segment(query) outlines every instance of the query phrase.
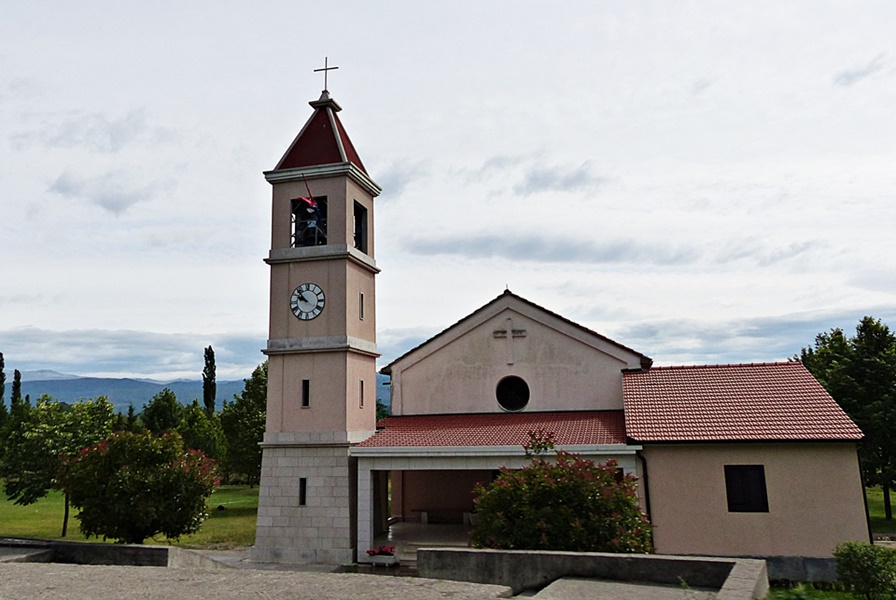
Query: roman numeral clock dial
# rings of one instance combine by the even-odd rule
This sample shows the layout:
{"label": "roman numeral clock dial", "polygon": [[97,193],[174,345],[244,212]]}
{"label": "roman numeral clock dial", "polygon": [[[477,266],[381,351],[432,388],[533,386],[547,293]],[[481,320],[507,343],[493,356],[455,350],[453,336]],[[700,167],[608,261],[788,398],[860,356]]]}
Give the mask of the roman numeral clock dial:
{"label": "roman numeral clock dial", "polygon": [[294,315],[301,320],[311,320],[315,318],[323,311],[325,304],[325,295],[322,289],[317,285],[313,283],[302,283],[292,293],[290,299],[290,307]]}

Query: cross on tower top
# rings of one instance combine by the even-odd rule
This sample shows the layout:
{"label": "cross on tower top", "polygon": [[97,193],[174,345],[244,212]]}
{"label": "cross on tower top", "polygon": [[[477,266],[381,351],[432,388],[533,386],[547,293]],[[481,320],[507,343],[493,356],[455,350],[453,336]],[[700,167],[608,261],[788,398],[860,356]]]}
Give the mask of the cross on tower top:
{"label": "cross on tower top", "polygon": [[325,64],[324,68],[314,69],[314,72],[319,72],[324,71],[324,87],[323,91],[328,91],[328,70],[335,70],[339,68],[338,66],[330,67],[328,65],[328,57],[325,57]]}

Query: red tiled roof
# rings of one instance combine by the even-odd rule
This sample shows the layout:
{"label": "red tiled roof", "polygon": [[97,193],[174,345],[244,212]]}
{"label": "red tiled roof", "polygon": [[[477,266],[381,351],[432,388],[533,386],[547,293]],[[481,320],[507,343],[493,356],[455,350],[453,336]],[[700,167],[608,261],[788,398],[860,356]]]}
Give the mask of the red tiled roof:
{"label": "red tiled roof", "polygon": [[644,371],[624,372],[623,387],[626,432],[636,442],[723,441],[746,440],[860,440],[863,434],[800,362],[779,363],[677,367],[659,367]]}
{"label": "red tiled roof", "polygon": [[623,411],[575,411],[571,412],[532,413],[481,413],[450,415],[416,416],[401,416],[389,417],[380,422],[384,428],[360,444],[359,447],[480,446],[522,446],[529,442],[529,432],[541,429],[554,434],[554,443],[558,445],[626,444]]}
{"label": "red tiled roof", "polygon": [[290,148],[275,169],[276,170],[316,166],[328,164],[350,162],[366,173],[362,162],[337,114],[342,108],[325,92],[318,101],[309,103],[315,110]]}

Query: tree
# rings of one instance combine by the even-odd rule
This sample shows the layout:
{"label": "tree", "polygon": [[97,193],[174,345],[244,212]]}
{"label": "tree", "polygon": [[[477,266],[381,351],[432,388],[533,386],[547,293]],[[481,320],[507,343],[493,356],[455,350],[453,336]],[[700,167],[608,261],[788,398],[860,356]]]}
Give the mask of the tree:
{"label": "tree", "polygon": [[207,516],[207,500],[217,483],[214,461],[195,450],[185,450],[180,436],[175,433],[157,437],[148,432],[138,433],[120,432],[94,446],[83,450],[74,458],[66,471],[64,483],[74,505],[80,508],[78,516],[81,531],[88,537],[95,536],[127,543],[140,544],[146,539],[161,534],[171,539],[197,531]]}
{"label": "tree", "polygon": [[140,432],[144,429],[140,423],[138,417],[135,412],[133,404],[129,404],[128,412],[125,423],[125,430],[134,433]]}
{"label": "tree", "polygon": [[387,417],[391,414],[390,408],[380,401],[378,399],[376,402],[376,420],[379,421]]}
{"label": "tree", "polygon": [[202,373],[203,383],[203,397],[206,414],[210,416],[215,412],[216,394],[216,375],[215,354],[211,345],[204,350],[205,365]]}
{"label": "tree", "polygon": [[143,426],[154,434],[159,435],[176,429],[180,423],[184,409],[178,402],[175,394],[167,387],[152,398],[149,403],[144,405],[142,415]]}
{"label": "tree", "polygon": [[652,549],[650,523],[639,507],[634,476],[618,476],[615,460],[602,465],[565,451],[556,451],[556,460],[549,460],[542,455],[553,448],[552,435],[536,433],[526,449],[532,460],[530,465],[518,470],[502,468],[496,480],[487,486],[479,485],[474,489],[477,520],[471,538],[473,546],[507,549],[530,549],[609,552],[648,552]]}
{"label": "tree", "polygon": [[243,475],[249,485],[258,484],[260,477],[262,451],[259,445],[263,438],[265,428],[268,365],[267,360],[255,369],[249,379],[244,380],[244,389],[242,393],[234,396],[234,403],[225,402],[220,415],[221,424],[227,442],[228,450],[223,463],[223,471],[229,475]]}
{"label": "tree", "polygon": [[896,483],[896,436],[892,435],[890,424],[896,419],[896,336],[879,320],[866,316],[857,324],[855,337],[848,338],[839,327],[817,335],[814,347],[802,348],[799,359],[819,381],[862,431],[865,436],[859,446],[863,477],[867,485],[880,485],[883,491],[886,520],[892,519],[891,491]]}
{"label": "tree", "polygon": [[183,438],[185,447],[201,451],[207,456],[218,461],[222,460],[226,454],[227,445],[218,415],[213,414],[209,416],[200,406],[197,398],[184,412],[184,416],[178,430]]}
{"label": "tree", "polygon": [[15,368],[10,401],[10,409],[13,413],[19,405],[22,404],[21,387],[21,373]]}
{"label": "tree", "polygon": [[8,416],[8,410],[6,406],[4,398],[5,396],[5,389],[6,375],[4,370],[5,366],[4,357],[2,352],[0,352],[0,432],[2,432]]}
{"label": "tree", "polygon": [[[28,505],[45,496],[52,489],[62,489],[61,476],[70,458],[83,448],[99,442],[111,434],[115,421],[114,407],[105,397],[79,402],[70,407],[43,394],[32,409],[28,410],[9,432],[0,466],[0,474],[4,479],[4,490],[8,498],[21,505]],[[66,536],[69,511],[69,498],[66,493],[62,532],[62,537]]]}

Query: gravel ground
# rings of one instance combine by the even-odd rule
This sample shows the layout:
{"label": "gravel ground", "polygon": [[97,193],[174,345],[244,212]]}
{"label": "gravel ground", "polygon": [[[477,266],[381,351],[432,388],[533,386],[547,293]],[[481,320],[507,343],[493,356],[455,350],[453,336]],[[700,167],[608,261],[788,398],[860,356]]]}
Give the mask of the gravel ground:
{"label": "gravel ground", "polygon": [[390,598],[405,600],[482,600],[509,596],[509,589],[505,587],[428,579],[371,575],[249,570],[245,569],[185,569],[150,567],[92,566],[48,563],[0,563],[0,600],[23,600],[42,599],[65,600],[120,600],[139,599],[240,600],[249,598],[306,600],[382,600]]}

